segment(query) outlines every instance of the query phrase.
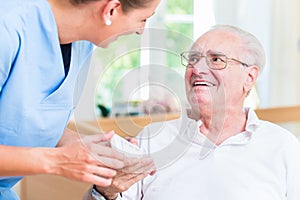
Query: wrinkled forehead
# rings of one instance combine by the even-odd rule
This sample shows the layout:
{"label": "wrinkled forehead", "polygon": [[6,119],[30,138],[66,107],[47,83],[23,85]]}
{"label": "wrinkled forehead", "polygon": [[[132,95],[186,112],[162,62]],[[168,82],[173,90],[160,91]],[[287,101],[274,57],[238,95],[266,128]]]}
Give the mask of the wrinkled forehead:
{"label": "wrinkled forehead", "polygon": [[203,53],[210,51],[217,52],[222,52],[222,53],[230,55],[238,53],[240,51],[242,43],[240,38],[234,34],[227,31],[221,30],[212,30],[207,32],[198,38],[194,43],[191,48],[191,50],[197,51]]}

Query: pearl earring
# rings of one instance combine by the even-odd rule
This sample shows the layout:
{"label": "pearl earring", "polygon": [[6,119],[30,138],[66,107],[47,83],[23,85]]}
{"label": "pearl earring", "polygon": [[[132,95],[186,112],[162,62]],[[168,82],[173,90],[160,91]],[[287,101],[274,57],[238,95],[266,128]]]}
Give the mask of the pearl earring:
{"label": "pearl earring", "polygon": [[112,23],[112,21],[108,19],[108,20],[105,21],[105,25],[110,26]]}

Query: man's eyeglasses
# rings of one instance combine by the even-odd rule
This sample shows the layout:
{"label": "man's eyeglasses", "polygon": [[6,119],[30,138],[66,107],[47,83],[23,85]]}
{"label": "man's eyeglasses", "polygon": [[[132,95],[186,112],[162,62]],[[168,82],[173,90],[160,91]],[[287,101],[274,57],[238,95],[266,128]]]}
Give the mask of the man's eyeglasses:
{"label": "man's eyeglasses", "polygon": [[207,64],[210,69],[219,70],[221,70],[227,67],[229,59],[230,60],[231,60],[239,63],[247,67],[249,66],[249,65],[245,63],[234,58],[227,57],[225,54],[217,52],[208,52],[206,56],[202,54],[197,51],[185,51],[179,55],[181,55],[181,64],[187,67],[193,67],[203,58],[205,58]]}

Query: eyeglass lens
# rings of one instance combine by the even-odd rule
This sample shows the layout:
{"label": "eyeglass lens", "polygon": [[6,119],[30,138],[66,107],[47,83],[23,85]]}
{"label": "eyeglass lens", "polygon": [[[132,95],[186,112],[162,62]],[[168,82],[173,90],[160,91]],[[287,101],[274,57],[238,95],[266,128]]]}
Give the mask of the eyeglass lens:
{"label": "eyeglass lens", "polygon": [[226,67],[227,59],[228,58],[224,55],[219,53],[210,53],[207,55],[206,56],[202,55],[198,52],[186,52],[182,54],[182,64],[185,66],[193,66],[197,64],[203,57],[205,57],[206,63],[210,68],[215,69],[222,69]]}

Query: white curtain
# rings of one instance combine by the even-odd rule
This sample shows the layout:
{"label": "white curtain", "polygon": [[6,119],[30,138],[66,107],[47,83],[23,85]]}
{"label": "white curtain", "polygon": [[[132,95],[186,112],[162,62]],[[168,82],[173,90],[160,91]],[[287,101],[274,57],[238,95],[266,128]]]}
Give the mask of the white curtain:
{"label": "white curtain", "polygon": [[259,99],[259,107],[266,107],[283,106],[296,104],[300,104],[300,81],[299,77],[300,73],[299,37],[300,33],[300,13],[299,0],[226,0],[215,0],[215,15],[217,24],[230,24],[238,26],[254,34],[262,43],[266,51],[267,61],[265,68],[258,81],[257,87]]}
{"label": "white curtain", "polygon": [[300,5],[299,0],[290,0],[286,1],[280,0],[274,0],[272,16],[272,27],[271,44],[270,48],[271,50],[270,65],[272,66],[270,72],[271,79],[270,96],[270,106],[282,106],[300,104],[300,56],[299,52],[300,20]]}

